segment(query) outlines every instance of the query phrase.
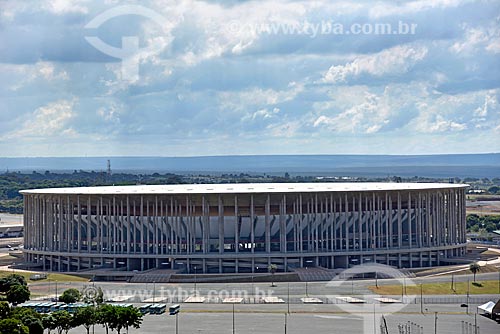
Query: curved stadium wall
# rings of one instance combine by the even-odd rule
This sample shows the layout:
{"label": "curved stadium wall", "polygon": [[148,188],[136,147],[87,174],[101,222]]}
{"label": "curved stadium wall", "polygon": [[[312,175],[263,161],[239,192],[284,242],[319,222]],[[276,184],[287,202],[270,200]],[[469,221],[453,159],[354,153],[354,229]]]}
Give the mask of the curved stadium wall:
{"label": "curved stadium wall", "polygon": [[327,268],[346,268],[352,265],[370,262],[380,263],[402,268],[424,267],[438,265],[465,253],[465,185],[426,183],[292,183],[286,184],[237,184],[125,186],[24,190],[25,260],[32,265],[55,271],[73,271],[95,268],[111,268],[125,270],[146,270],[154,268],[180,269],[190,273],[250,273],[274,263],[280,272],[296,267],[319,266]]}

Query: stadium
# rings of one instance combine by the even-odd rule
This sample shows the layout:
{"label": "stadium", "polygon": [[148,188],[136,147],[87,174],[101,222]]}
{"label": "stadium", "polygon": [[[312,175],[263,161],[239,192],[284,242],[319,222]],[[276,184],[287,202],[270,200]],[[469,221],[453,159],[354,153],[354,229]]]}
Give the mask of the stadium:
{"label": "stadium", "polygon": [[260,183],[256,184],[206,184],[115,186],[24,190],[25,260],[31,265],[53,271],[76,271],[100,268],[128,271],[144,271],[154,269],[177,270],[186,273],[250,273],[266,270],[270,264],[275,264],[279,272],[287,272],[296,268],[319,267],[334,269],[365,263],[379,263],[401,268],[414,268],[440,265],[465,254],[465,184],[414,183]]}

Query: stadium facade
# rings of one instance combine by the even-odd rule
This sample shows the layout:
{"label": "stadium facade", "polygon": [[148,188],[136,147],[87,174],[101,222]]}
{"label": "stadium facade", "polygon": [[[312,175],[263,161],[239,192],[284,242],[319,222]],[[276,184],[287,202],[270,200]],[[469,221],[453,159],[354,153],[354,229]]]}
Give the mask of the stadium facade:
{"label": "stadium facade", "polygon": [[26,262],[54,271],[72,271],[96,268],[109,268],[140,271],[156,268],[182,269],[189,273],[247,273],[266,270],[269,264],[276,264],[279,271],[288,271],[295,267],[308,267],[343,268],[362,263],[380,263],[402,268],[435,266],[465,253],[466,234],[465,213],[465,185],[428,183],[293,183],[269,184],[231,184],[120,186],[24,190],[25,254]]}

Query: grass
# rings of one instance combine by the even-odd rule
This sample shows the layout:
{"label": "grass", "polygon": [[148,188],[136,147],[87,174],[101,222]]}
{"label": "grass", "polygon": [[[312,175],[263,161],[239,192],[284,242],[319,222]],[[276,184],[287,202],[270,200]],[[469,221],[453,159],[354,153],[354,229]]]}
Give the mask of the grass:
{"label": "grass", "polygon": [[[455,267],[435,267],[437,268],[433,268],[420,271],[415,274],[419,277],[423,277],[429,275],[443,273],[449,271],[453,271],[453,275],[459,275],[472,274],[472,272],[466,267],[462,270],[456,271],[454,270],[459,270]],[[478,274],[483,273],[487,273],[496,272],[500,271],[494,266],[489,264],[485,264],[487,265],[482,266]],[[497,257],[500,253],[493,252]],[[485,255],[486,252],[481,253]]]}
{"label": "grass", "polygon": [[0,277],[5,277],[13,273],[19,274],[24,277],[28,283],[38,283],[47,282],[48,280],[60,282],[88,282],[88,279],[77,276],[63,274],[57,273],[47,273],[47,279],[39,280],[30,280],[29,277],[34,273],[13,271],[9,270],[10,271],[0,271]]}
{"label": "grass", "polygon": [[[457,294],[455,295],[467,294],[468,289],[467,282],[462,282],[454,283],[454,290],[451,289],[451,280],[450,282],[438,283],[425,283],[422,287],[422,293],[425,295],[448,295]],[[473,282],[469,283],[470,294],[499,294],[499,280],[489,280],[487,281],[478,281],[476,285],[472,284]],[[379,285],[379,287],[371,286],[368,288],[373,292],[382,295],[401,295],[402,291],[402,285]],[[420,295],[421,291],[420,285],[413,285],[411,286],[406,286],[406,295]]]}

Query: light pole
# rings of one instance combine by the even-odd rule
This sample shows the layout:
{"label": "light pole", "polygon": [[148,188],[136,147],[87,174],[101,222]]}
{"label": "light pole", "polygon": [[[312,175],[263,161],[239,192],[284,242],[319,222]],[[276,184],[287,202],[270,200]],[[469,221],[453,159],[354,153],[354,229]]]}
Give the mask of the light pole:
{"label": "light pole", "polygon": [[306,273],[306,278],[305,287],[306,293],[306,297],[308,297],[308,265],[314,261],[310,260],[307,260],[305,261],[306,263],[306,267],[305,265]]}
{"label": "light pole", "polygon": [[194,284],[194,294],[196,298],[197,295],[197,286],[196,288],[197,280],[197,266],[194,266],[195,277]]}
{"label": "light pole", "polygon": [[153,281],[153,303],[155,303],[155,281]]}
{"label": "light pole", "polygon": [[254,302],[255,301],[254,294],[254,274],[252,269],[251,282],[251,291]]}
{"label": "light pole", "polygon": [[[290,312],[290,284],[288,281],[287,286],[287,311],[289,315]],[[285,324],[286,322],[286,316],[285,318]],[[286,328],[285,331],[286,333]]]}
{"label": "light pole", "polygon": [[437,331],[437,326],[438,318],[437,314],[439,313],[435,312],[434,327],[434,334],[435,334],[439,333]]}
{"label": "light pole", "polygon": [[[253,292],[253,298],[255,304],[255,299],[256,301],[255,296],[255,289]],[[256,272],[258,272],[259,268],[260,267],[256,266]],[[252,275],[252,279],[253,281],[253,277]],[[254,286],[253,289],[255,288]]]}
{"label": "light pole", "polygon": [[420,304],[421,312],[423,315],[423,285],[421,282],[420,287]]}
{"label": "light pole", "polygon": [[285,313],[284,316],[285,316],[284,323],[284,334],[287,334],[287,313]]}
{"label": "light pole", "polygon": [[235,305],[233,302],[232,307],[232,333],[234,334],[235,332]]}
{"label": "light pole", "polygon": [[468,279],[467,282],[467,314],[469,314],[469,305],[470,289],[470,283]]}

